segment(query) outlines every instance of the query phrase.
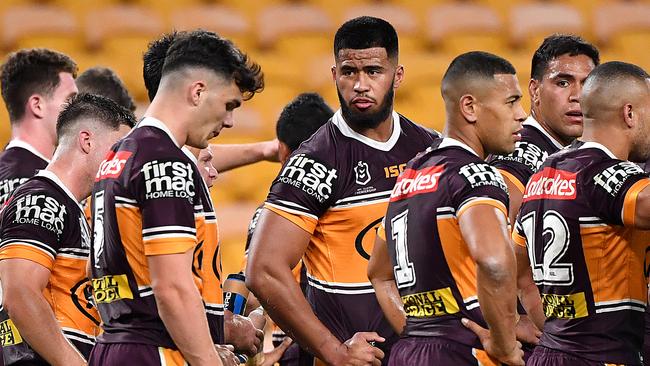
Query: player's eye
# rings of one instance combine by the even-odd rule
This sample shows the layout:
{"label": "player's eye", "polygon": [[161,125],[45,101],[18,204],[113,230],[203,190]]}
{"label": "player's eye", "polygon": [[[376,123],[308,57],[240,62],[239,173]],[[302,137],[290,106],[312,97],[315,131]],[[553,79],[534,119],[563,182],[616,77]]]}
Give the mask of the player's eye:
{"label": "player's eye", "polygon": [[566,80],[561,80],[557,82],[557,86],[564,88],[568,87],[571,84]]}

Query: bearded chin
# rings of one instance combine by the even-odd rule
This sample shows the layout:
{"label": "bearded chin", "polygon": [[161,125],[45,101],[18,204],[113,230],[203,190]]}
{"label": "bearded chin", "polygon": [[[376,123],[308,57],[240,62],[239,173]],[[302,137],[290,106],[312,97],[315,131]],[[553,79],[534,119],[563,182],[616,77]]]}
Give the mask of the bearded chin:
{"label": "bearded chin", "polygon": [[394,91],[393,87],[391,86],[388,92],[382,101],[379,107],[379,110],[372,112],[367,111],[363,112],[358,111],[350,107],[348,103],[344,99],[337,87],[337,92],[341,108],[342,115],[346,122],[355,128],[364,130],[367,129],[374,129],[382,122],[388,119],[393,109]]}

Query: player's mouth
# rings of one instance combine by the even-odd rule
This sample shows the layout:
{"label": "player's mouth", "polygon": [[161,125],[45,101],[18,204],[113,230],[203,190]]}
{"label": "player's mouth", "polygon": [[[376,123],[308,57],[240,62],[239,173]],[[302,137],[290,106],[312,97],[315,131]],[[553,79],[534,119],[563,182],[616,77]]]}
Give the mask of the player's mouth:
{"label": "player's mouth", "polygon": [[373,99],[362,97],[356,97],[351,101],[351,105],[355,106],[358,110],[363,111],[367,110],[368,109],[375,103]]}
{"label": "player's mouth", "polygon": [[583,115],[580,109],[573,109],[565,113],[565,115],[571,124],[582,124],[583,120]]}
{"label": "player's mouth", "polygon": [[521,133],[522,129],[520,127],[520,129],[513,133],[512,135],[515,142],[517,142],[521,141]]}

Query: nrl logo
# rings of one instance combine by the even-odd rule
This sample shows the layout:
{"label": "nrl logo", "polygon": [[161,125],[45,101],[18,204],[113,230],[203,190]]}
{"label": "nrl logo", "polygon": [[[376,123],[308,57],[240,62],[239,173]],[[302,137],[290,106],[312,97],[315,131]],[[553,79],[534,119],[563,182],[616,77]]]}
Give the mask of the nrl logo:
{"label": "nrl logo", "polygon": [[361,161],[360,160],[354,168],[355,175],[356,179],[355,178],[356,183],[362,185],[366,185],[371,179],[371,177],[369,171],[368,164],[365,162]]}

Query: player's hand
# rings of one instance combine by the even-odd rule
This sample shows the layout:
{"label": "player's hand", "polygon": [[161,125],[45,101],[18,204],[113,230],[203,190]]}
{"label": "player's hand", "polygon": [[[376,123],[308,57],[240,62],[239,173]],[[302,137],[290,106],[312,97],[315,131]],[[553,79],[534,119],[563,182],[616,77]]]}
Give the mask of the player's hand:
{"label": "player's hand", "polygon": [[272,366],[280,360],[293,341],[290,337],[286,337],[280,345],[269,352],[264,352],[264,361],[258,366]]}
{"label": "player's hand", "polygon": [[519,341],[515,341],[514,347],[510,347],[510,349],[503,349],[493,342],[490,331],[482,327],[469,319],[463,318],[462,320],[462,324],[473,332],[478,336],[483,348],[490,356],[507,365],[520,366],[524,366],[523,354],[522,346]]}
{"label": "player's hand", "polygon": [[236,366],[240,364],[237,358],[234,353],[234,347],[231,345],[225,345],[215,344],[215,347],[220,358],[224,366]]}
{"label": "player's hand", "polygon": [[346,353],[343,362],[338,365],[345,366],[380,366],[385,353],[378,348],[373,346],[368,342],[383,342],[386,340],[374,332],[357,332],[351,338],[344,343]]}
{"label": "player's hand", "polygon": [[530,318],[526,315],[520,315],[520,319],[517,323],[515,331],[516,331],[516,336],[519,341],[523,343],[538,345],[541,337],[542,333],[535,325]]}
{"label": "player's hand", "polygon": [[[264,334],[262,330],[256,328],[250,318],[232,314],[232,316],[233,317],[225,316],[224,326],[225,342],[234,346],[236,351],[243,353],[251,357],[255,356],[262,347]],[[227,313],[233,314],[228,311],[225,312]]]}
{"label": "player's hand", "polygon": [[263,142],[262,154],[265,161],[275,162],[279,162],[279,141],[276,137],[276,139],[268,141]]}

